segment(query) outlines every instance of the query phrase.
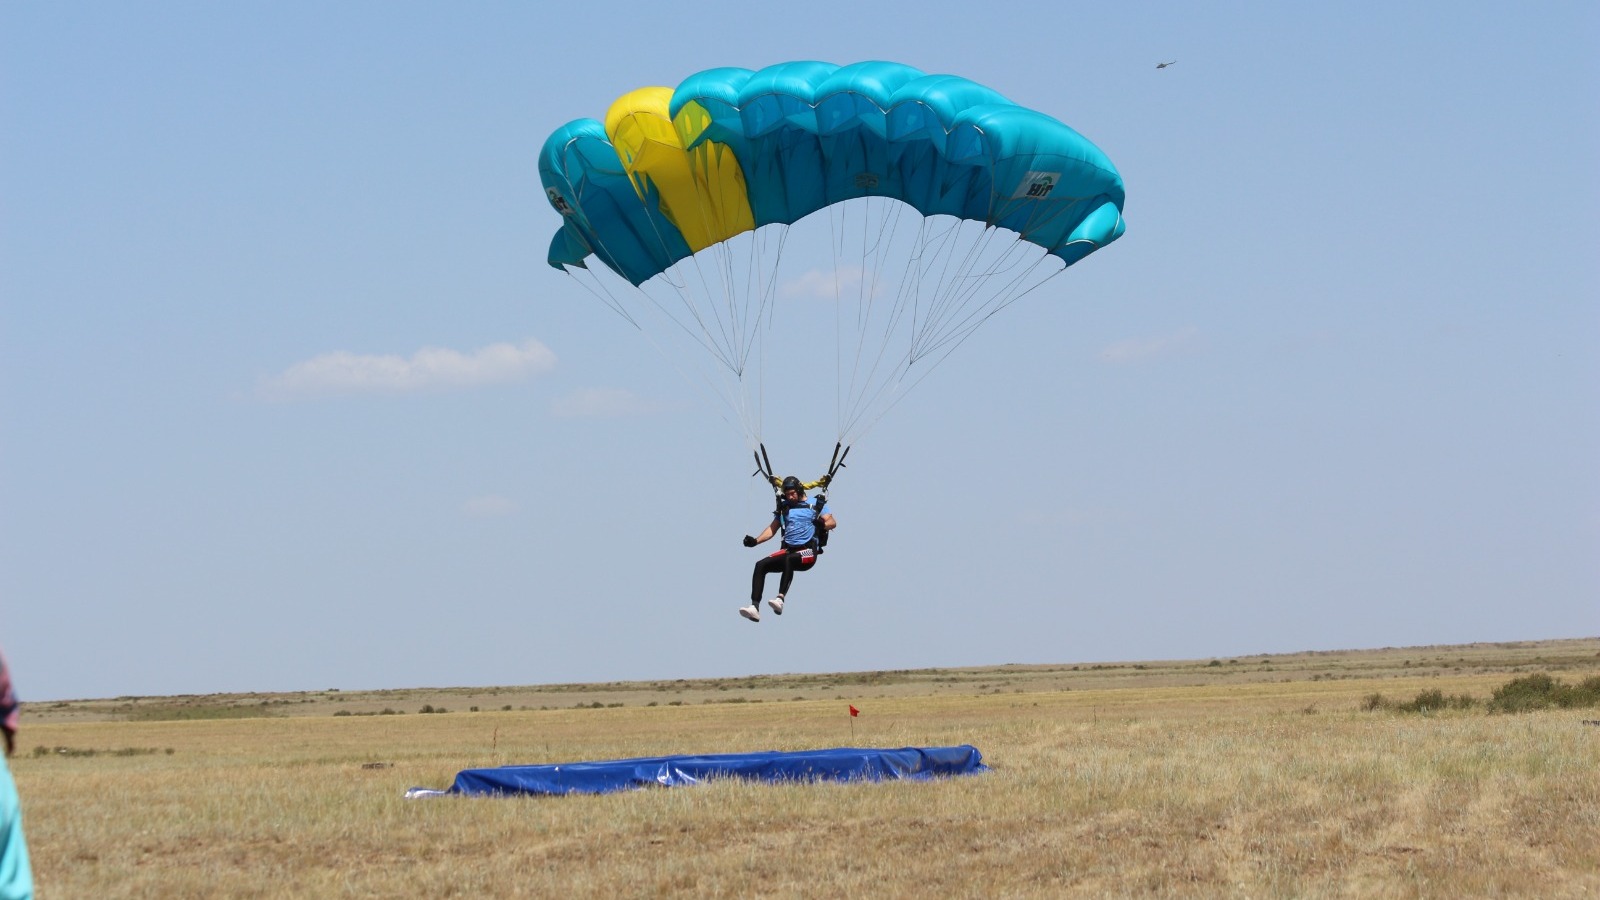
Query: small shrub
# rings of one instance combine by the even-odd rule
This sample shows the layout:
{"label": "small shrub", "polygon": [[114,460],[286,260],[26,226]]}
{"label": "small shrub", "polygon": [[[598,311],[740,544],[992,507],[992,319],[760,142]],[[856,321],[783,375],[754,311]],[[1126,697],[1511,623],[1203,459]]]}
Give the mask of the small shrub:
{"label": "small shrub", "polygon": [[[72,758],[79,757],[96,757],[102,755],[117,757],[129,757],[158,754],[164,752],[157,748],[137,748],[131,747],[101,750],[92,748],[74,748],[62,746],[48,747],[40,745],[34,747],[32,753],[33,757],[55,756]],[[171,747],[164,750],[167,755],[171,755],[175,752]]]}
{"label": "small shrub", "polygon": [[1494,691],[1488,706],[1491,712],[1521,712],[1552,708],[1587,708],[1600,705],[1600,676],[1592,676],[1576,685],[1569,685],[1547,674],[1539,673],[1514,679]]}
{"label": "small shrub", "polygon": [[1413,700],[1404,702],[1395,701],[1385,697],[1380,693],[1374,693],[1363,699],[1361,707],[1363,711],[1388,711],[1406,713],[1426,713],[1449,709],[1463,710],[1473,708],[1479,701],[1468,695],[1446,695],[1437,688],[1420,692]]}
{"label": "small shrub", "polygon": [[1411,702],[1398,704],[1394,707],[1397,711],[1425,713],[1447,709],[1470,709],[1478,702],[1468,695],[1445,695],[1441,690],[1432,689],[1420,692]]}
{"label": "small shrub", "polygon": [[[1554,708],[1565,709],[1600,707],[1600,676],[1591,676],[1576,685],[1569,685],[1547,674],[1537,673],[1515,678],[1493,691],[1491,699],[1484,704],[1490,713],[1524,712]],[[1365,711],[1430,712],[1448,709],[1470,709],[1478,706],[1480,701],[1467,695],[1446,695],[1437,688],[1420,693],[1410,702],[1395,702],[1376,692],[1364,698],[1360,707]]]}

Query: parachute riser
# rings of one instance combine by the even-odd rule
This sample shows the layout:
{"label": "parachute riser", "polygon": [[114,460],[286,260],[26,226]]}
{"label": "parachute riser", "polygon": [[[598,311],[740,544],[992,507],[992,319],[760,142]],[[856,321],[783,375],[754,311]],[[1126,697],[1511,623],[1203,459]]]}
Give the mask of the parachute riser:
{"label": "parachute riser", "polygon": [[[826,473],[815,481],[802,482],[802,486],[806,491],[819,490],[826,491],[841,470],[846,467],[845,461],[851,448],[837,441]],[[782,500],[782,478],[776,475],[763,442],[753,453],[756,468],[751,477],[761,477],[769,483],[780,501]]]}

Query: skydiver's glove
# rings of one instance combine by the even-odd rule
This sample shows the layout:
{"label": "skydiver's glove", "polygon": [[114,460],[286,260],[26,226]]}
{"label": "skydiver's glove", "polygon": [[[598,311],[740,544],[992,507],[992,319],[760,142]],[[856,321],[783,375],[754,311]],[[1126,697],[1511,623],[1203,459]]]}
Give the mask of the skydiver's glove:
{"label": "skydiver's glove", "polygon": [[755,547],[758,543],[757,539],[753,536],[747,534],[743,539],[743,543],[745,547]]}

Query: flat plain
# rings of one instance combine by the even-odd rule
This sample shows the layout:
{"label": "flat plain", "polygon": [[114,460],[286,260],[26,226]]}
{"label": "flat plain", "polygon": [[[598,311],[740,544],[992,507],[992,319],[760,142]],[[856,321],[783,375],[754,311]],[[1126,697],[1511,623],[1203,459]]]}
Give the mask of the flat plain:
{"label": "flat plain", "polygon": [[[1177,896],[1583,897],[1600,893],[1600,708],[1496,713],[1477,707],[1402,712],[1372,704],[1373,695],[1405,702],[1428,690],[1483,700],[1513,678],[1544,673],[1571,683],[1600,674],[1600,638],[1119,663],[1031,665],[589,684],[83,699],[25,705],[18,752],[12,759],[41,897],[474,897],[753,896],[925,897]],[[774,785],[729,782],[592,797],[404,800],[408,787],[448,788],[458,769],[658,755],[853,746],[933,746],[971,743],[982,750],[990,773],[925,783]]]}

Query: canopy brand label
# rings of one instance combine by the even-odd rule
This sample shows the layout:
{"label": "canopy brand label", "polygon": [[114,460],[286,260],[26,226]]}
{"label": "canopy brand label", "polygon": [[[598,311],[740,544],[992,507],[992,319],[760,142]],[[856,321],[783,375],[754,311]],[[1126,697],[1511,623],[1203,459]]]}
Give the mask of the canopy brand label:
{"label": "canopy brand label", "polygon": [[1044,199],[1048,196],[1062,177],[1062,172],[1039,172],[1029,171],[1024,177],[1013,194],[1011,199]]}

